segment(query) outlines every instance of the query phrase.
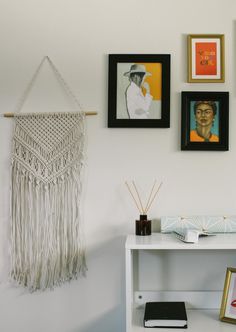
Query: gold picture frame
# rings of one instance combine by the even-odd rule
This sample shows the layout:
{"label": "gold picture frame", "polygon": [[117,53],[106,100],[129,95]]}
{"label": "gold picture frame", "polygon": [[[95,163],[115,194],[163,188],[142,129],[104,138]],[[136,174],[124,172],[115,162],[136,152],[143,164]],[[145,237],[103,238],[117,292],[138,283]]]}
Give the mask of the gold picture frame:
{"label": "gold picture frame", "polygon": [[231,323],[236,324],[236,268],[228,267],[230,268],[227,268],[222,299],[220,314],[220,320],[223,321]]}
{"label": "gold picture frame", "polygon": [[190,83],[221,83],[225,82],[225,51],[224,34],[195,34],[193,35],[188,35],[188,74],[187,81]]}

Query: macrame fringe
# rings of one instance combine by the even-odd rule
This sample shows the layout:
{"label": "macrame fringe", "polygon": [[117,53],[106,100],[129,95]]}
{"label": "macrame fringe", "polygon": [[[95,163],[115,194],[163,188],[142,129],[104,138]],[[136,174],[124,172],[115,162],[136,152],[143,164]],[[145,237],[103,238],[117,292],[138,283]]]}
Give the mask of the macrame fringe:
{"label": "macrame fringe", "polygon": [[80,183],[78,176],[79,172],[78,167],[75,167],[59,178],[55,181],[45,185],[32,177],[16,160],[12,166],[12,192],[14,205],[12,207],[12,255],[12,267],[11,276],[17,283],[34,291],[40,289],[52,288],[64,282],[78,277],[79,274],[84,274],[86,270],[85,255],[81,238],[79,223]]}
{"label": "macrame fringe", "polygon": [[[30,145],[32,138],[28,137],[22,129],[16,128],[13,148],[11,202],[12,200],[11,213],[12,217],[11,230],[11,278],[18,284],[27,288],[31,291],[42,290],[52,288],[72,279],[76,279],[80,275],[84,275],[87,269],[86,265],[84,245],[82,241],[82,235],[79,204],[80,206],[82,157],[83,140],[76,149],[74,141],[75,131],[65,140],[65,146],[70,142],[70,147],[58,155],[53,164],[51,172],[54,176],[53,180],[48,181],[49,177],[48,171],[41,159],[34,156],[35,145]],[[76,141],[81,134],[76,133]],[[26,143],[22,144],[21,140]]]}

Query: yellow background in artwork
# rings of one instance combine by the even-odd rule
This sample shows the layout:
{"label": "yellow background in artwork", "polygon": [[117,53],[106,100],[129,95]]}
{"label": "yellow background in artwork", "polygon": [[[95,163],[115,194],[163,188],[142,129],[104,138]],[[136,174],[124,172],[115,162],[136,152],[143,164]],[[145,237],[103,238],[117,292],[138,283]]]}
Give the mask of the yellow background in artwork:
{"label": "yellow background in artwork", "polygon": [[152,76],[149,76],[145,78],[145,80],[150,86],[150,93],[153,97],[154,100],[161,100],[161,88],[162,84],[161,80],[162,74],[162,67],[161,63],[140,63],[144,65],[145,65],[146,71],[152,74]]}

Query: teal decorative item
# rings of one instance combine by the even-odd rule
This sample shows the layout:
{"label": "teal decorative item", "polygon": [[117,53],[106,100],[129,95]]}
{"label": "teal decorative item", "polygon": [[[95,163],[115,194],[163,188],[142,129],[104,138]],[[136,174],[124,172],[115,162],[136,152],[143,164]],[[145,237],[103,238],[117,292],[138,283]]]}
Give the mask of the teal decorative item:
{"label": "teal decorative item", "polygon": [[236,232],[236,216],[163,216],[161,219],[161,233],[169,233],[174,231],[178,229],[194,229],[202,231],[205,231],[213,233],[232,233]]}

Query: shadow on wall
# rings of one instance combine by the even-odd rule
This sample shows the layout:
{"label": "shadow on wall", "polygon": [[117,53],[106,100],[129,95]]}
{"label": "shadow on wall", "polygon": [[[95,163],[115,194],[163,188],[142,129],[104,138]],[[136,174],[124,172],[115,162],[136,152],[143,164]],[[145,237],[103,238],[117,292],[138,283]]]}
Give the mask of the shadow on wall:
{"label": "shadow on wall", "polygon": [[123,309],[120,308],[122,307],[118,307],[111,310],[102,316],[97,319],[97,320],[87,324],[84,327],[76,329],[71,330],[70,332],[94,332],[92,331],[101,332],[118,332],[125,331],[125,325],[123,326],[124,322],[121,322],[120,316],[121,318],[123,314]]}
{"label": "shadow on wall", "polygon": [[152,222],[152,232],[160,232],[161,230],[161,220],[159,219],[154,219],[153,217]]}
{"label": "shadow on wall", "polygon": [[[236,43],[235,39],[236,33],[236,20],[234,20],[233,23],[233,54],[235,54],[236,48]],[[236,95],[236,88],[235,79],[233,79],[233,92],[235,98]],[[233,77],[235,77],[236,69],[235,62],[233,61],[232,65],[233,69],[234,70],[232,70],[234,74]]]}
{"label": "shadow on wall", "polygon": [[[126,236],[113,236],[112,238],[88,250],[87,255],[88,272],[87,273],[86,286],[84,289],[84,294],[80,293],[80,299],[83,299],[80,304],[81,305],[80,312],[88,313],[89,320],[78,321],[78,325],[67,331],[70,332],[120,332],[125,331],[125,242]],[[105,306],[103,311],[101,308]],[[109,233],[109,230],[105,230]]]}

